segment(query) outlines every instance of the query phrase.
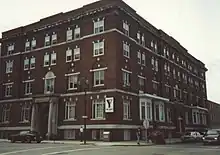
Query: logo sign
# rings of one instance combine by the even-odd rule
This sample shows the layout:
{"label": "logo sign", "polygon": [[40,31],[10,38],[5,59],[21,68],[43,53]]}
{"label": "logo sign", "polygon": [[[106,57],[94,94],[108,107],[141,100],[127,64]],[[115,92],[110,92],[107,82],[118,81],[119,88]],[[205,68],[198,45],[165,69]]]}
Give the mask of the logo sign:
{"label": "logo sign", "polygon": [[114,98],[112,97],[108,97],[110,98],[106,98],[105,101],[105,112],[108,113],[114,112]]}

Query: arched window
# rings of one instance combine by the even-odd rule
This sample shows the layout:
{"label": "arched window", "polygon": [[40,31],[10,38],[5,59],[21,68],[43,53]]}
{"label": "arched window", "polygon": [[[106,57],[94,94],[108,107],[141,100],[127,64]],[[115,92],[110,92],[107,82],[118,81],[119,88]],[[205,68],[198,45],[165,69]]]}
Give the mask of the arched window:
{"label": "arched window", "polygon": [[44,81],[45,79],[45,83],[44,90],[45,94],[52,93],[54,93],[54,89],[55,79],[56,77],[53,72],[49,71],[51,72],[48,72],[45,76]]}

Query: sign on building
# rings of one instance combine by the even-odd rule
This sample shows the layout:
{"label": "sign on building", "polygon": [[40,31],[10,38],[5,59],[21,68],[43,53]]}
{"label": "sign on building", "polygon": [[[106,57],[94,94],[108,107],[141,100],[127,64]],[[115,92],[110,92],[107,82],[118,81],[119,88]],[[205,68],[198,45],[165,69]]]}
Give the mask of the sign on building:
{"label": "sign on building", "polygon": [[110,98],[105,98],[105,112],[108,113],[114,112],[114,98],[112,97],[108,97]]}

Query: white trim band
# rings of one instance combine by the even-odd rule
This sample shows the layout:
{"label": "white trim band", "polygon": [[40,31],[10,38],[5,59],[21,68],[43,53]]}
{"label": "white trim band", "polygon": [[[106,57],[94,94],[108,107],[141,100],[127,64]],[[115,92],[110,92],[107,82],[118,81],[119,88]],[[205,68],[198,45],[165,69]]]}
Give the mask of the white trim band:
{"label": "white trim band", "polygon": [[36,79],[33,79],[29,80],[21,81],[24,83],[30,82],[34,82],[35,80]]}
{"label": "white trim band", "polygon": [[105,68],[92,69],[91,68],[90,72],[94,72],[99,71],[107,70],[107,67],[103,67]]}
{"label": "white trim band", "polygon": [[122,68],[121,70],[128,73],[132,74],[132,72]]}
{"label": "white trim band", "polygon": [[11,82],[7,83],[3,83],[3,85],[10,85],[14,84],[14,82]]}
{"label": "white trim band", "polygon": [[30,126],[17,126],[15,127],[0,127],[0,131],[4,131],[13,130],[30,130]]}
{"label": "white trim band", "polygon": [[75,75],[79,75],[81,73],[79,72],[74,72],[76,73],[71,73],[65,74],[65,77]]}

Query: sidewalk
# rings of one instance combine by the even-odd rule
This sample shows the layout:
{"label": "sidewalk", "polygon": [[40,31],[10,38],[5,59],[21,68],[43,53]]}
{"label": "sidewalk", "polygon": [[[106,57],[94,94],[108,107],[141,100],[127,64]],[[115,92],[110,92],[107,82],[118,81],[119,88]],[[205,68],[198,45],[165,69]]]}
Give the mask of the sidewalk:
{"label": "sidewalk", "polygon": [[[138,146],[136,141],[127,141],[115,142],[111,142],[95,141],[87,141],[87,145],[104,146]],[[54,144],[68,144],[79,145],[83,145],[84,143],[79,141],[69,140],[59,140],[53,141],[45,140],[41,142],[44,143],[49,144],[47,143]],[[180,143],[181,141],[180,139],[174,138],[172,139],[166,139],[166,144],[173,144]],[[148,143],[144,142],[146,141],[141,141],[140,144],[140,146],[147,146],[154,145],[154,144],[150,142]],[[6,139],[0,139],[0,142],[10,142]]]}

